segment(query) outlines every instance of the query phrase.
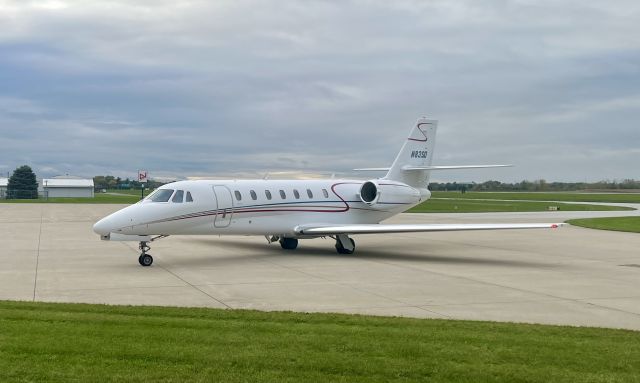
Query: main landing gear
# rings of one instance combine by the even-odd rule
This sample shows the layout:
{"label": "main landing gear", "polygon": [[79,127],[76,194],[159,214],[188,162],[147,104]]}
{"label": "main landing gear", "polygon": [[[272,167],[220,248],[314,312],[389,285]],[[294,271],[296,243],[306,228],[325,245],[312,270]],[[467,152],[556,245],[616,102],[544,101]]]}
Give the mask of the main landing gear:
{"label": "main landing gear", "polygon": [[335,248],[339,254],[353,254],[355,250],[355,241],[349,237],[345,234],[339,234],[335,236],[336,241]]}
{"label": "main landing gear", "polygon": [[282,248],[282,249],[289,250],[294,250],[297,248],[298,244],[298,239],[294,238],[290,238],[282,237],[279,241]]}
{"label": "main landing gear", "polygon": [[268,243],[270,244],[274,242],[279,242],[282,248],[282,249],[289,250],[294,250],[297,248],[298,244],[298,239],[296,238],[281,237],[277,235],[274,235],[270,236],[266,235],[265,238],[266,238]]}
{"label": "main landing gear", "polygon": [[159,239],[164,238],[169,236],[167,235],[159,235],[159,236],[151,238],[151,240],[147,242],[148,241],[141,241],[139,244],[139,249],[141,253],[138,260],[140,265],[146,267],[151,266],[153,262],[153,257],[147,253],[150,249],[148,242],[152,242]]}
{"label": "main landing gear", "polygon": [[[355,241],[346,234],[339,234],[335,236],[331,236],[336,242],[335,246],[336,250],[339,254],[353,254],[355,250]],[[269,244],[278,241],[283,249],[288,250],[295,250],[298,245],[298,238],[281,237],[276,235],[270,236],[265,236]]]}

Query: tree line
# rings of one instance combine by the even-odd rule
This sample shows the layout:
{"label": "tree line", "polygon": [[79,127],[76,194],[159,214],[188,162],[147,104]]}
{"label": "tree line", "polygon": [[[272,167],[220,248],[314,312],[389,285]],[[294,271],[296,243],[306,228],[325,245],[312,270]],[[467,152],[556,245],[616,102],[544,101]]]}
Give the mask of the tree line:
{"label": "tree line", "polygon": [[530,181],[524,180],[520,182],[512,183],[505,183],[493,180],[480,183],[459,183],[455,182],[451,183],[429,183],[429,189],[433,191],[470,191],[493,192],[524,191],[532,192],[547,191],[557,192],[562,191],[583,191],[588,190],[601,191],[636,191],[640,190],[640,180],[628,179],[621,181],[576,182],[549,182],[542,179],[540,180]]}
{"label": "tree line", "polygon": [[[99,191],[103,189],[122,189],[126,190],[131,189],[141,189],[142,183],[136,180],[131,180],[128,178],[123,179],[120,177],[116,177],[109,175],[105,176],[97,176],[93,177],[95,191]],[[145,184],[145,188],[155,189],[156,188],[163,185],[164,183],[152,180],[148,180]]]}

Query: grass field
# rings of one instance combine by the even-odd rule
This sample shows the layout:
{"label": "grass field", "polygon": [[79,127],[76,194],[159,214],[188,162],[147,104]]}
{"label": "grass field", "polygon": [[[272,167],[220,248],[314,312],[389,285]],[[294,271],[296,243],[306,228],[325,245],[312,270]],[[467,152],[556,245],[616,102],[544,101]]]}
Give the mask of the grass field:
{"label": "grass field", "polygon": [[140,195],[116,195],[100,193],[95,193],[95,198],[70,198],[28,199],[0,199],[0,203],[82,203],[105,204],[130,204],[140,201]]}
{"label": "grass field", "polygon": [[420,213],[434,213],[438,212],[443,213],[488,212],[519,212],[542,211],[547,211],[550,206],[557,206],[562,211],[603,211],[626,210],[634,210],[630,208],[601,205],[575,204],[541,202],[521,201],[477,200],[473,199],[431,199],[407,211],[409,212]]}
{"label": "grass field", "polygon": [[640,217],[633,217],[624,217],[604,218],[582,219],[568,220],[570,221],[566,221],[572,225],[595,229],[606,230],[630,232],[640,233]]}
{"label": "grass field", "polygon": [[[107,193],[122,194],[132,195],[140,197],[141,193],[141,189],[109,189],[108,188]],[[151,189],[145,188],[144,193],[145,197],[146,196],[156,189]]]}
{"label": "grass field", "polygon": [[155,382],[159,381],[244,382],[413,382],[637,382],[640,378],[640,332],[620,330],[444,320],[427,320],[343,315],[264,312],[229,310],[30,303],[0,301],[0,381]]}
{"label": "grass field", "polygon": [[[110,189],[105,193],[96,192],[93,198],[50,198],[46,199],[42,198],[36,199],[14,199],[12,200],[0,199],[0,203],[82,203],[105,204],[130,204],[140,201],[141,190],[128,190]],[[150,194],[154,190],[150,189],[145,189],[144,194],[146,196]]]}
{"label": "grass field", "polygon": [[640,193],[632,194],[607,194],[601,193],[597,194],[569,192],[565,193],[539,193],[517,192],[498,193],[494,192],[469,192],[462,194],[459,192],[433,192],[433,198],[479,199],[517,200],[548,201],[586,202],[625,203],[640,203]]}

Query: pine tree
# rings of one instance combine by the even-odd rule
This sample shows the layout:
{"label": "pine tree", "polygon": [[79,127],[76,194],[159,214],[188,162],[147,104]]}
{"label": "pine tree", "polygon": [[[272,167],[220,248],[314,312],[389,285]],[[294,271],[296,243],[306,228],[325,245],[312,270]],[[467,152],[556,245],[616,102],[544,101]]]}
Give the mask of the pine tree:
{"label": "pine tree", "polygon": [[9,179],[7,187],[7,197],[10,199],[38,199],[38,186],[35,174],[29,166],[25,165],[17,168]]}

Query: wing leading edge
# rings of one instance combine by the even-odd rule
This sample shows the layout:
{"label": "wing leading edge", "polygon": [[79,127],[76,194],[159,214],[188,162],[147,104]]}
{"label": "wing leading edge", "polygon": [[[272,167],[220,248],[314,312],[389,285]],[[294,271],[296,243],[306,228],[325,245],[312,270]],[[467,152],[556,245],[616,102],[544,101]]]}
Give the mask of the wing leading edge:
{"label": "wing leading edge", "polygon": [[[469,165],[435,166],[404,166],[400,169],[403,171],[422,171],[426,170],[430,171],[437,170],[456,170],[473,169],[494,168],[513,167],[513,165],[507,165]],[[362,168],[352,169],[355,171],[387,171],[391,168],[382,167],[377,168]]]}
{"label": "wing leading edge", "polygon": [[533,224],[392,224],[359,224],[328,226],[299,226],[295,228],[296,233],[303,235],[326,235],[349,234],[373,234],[396,233],[419,232],[467,231],[482,230],[532,229],[553,229],[565,225],[561,223],[535,223]]}

